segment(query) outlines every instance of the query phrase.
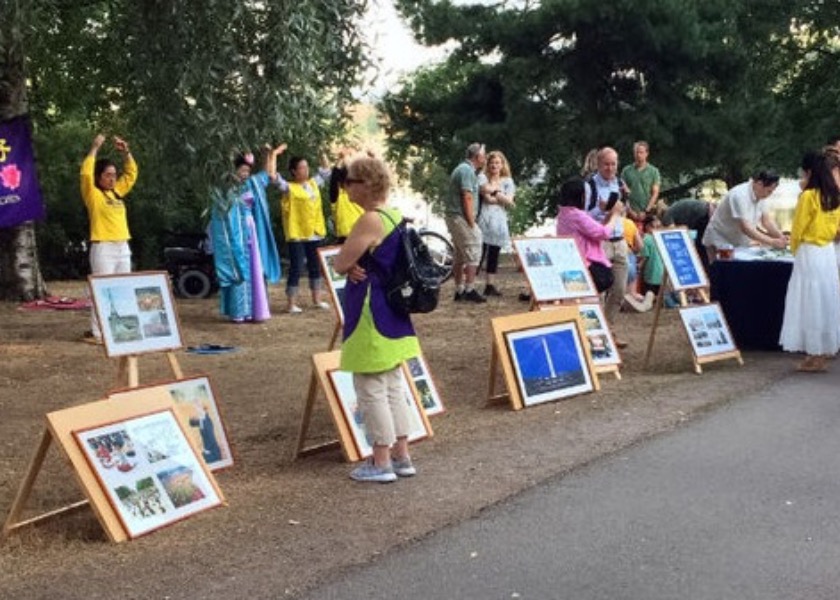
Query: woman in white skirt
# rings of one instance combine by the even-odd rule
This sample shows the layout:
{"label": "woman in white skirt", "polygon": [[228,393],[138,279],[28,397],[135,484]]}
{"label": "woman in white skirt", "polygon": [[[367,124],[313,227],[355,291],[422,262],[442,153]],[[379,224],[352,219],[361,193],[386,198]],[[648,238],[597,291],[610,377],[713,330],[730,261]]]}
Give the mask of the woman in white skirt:
{"label": "woman in white skirt", "polygon": [[795,256],[794,265],[788,287],[780,343],[785,351],[806,353],[806,358],[796,366],[798,371],[817,372],[826,371],[826,358],[840,351],[840,284],[833,242],[837,235],[840,222],[840,158],[835,152],[822,153],[816,162],[807,184],[800,196],[795,210],[790,241],[791,249]]}
{"label": "woman in white skirt", "polygon": [[508,161],[501,151],[493,151],[487,154],[487,165],[484,173],[479,175],[481,206],[477,222],[482,234],[483,246],[480,267],[485,273],[485,281],[484,296],[502,296],[495,283],[500,251],[510,243],[508,212],[515,204],[516,187],[512,178]]}

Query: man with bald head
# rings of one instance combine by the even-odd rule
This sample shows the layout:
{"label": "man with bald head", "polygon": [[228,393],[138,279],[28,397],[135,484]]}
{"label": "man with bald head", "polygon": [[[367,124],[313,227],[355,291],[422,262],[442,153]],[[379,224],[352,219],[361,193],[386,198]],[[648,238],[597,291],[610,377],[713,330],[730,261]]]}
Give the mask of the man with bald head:
{"label": "man with bald head", "polygon": [[[590,215],[600,223],[606,222],[609,211],[607,204],[611,196],[619,198],[617,202],[622,202],[625,187],[618,176],[618,154],[612,147],[602,147],[597,154],[597,171],[590,179],[585,189],[585,206]],[[616,219],[610,238],[603,242],[604,253],[610,262],[614,278],[613,286],[606,292],[605,305],[605,315],[609,323],[614,326],[626,292],[628,270],[627,258],[628,250],[624,237],[622,219]],[[626,342],[622,341],[614,332],[617,347],[622,348],[627,346]]]}

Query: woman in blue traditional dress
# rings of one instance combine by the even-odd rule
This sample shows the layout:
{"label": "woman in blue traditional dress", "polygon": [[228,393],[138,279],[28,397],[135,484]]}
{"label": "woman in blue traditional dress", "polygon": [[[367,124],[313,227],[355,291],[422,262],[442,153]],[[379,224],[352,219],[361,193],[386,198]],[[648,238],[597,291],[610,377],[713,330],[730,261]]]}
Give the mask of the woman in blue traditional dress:
{"label": "woman in blue traditional dress", "polygon": [[348,276],[344,308],[345,320],[340,369],[353,373],[354,386],[368,437],[372,440],[373,456],[371,461],[353,470],[349,476],[358,481],[387,483],[417,473],[408,452],[409,414],[402,385],[401,363],[419,354],[419,344],[409,317],[393,310],[387,302],[385,286],[393,274],[402,242],[400,234],[394,225],[402,220],[399,211],[386,206],[390,182],[387,166],[378,159],[367,157],[354,160],[348,167],[348,174],[344,182],[351,200],[366,210],[355,224],[334,263],[335,271]]}
{"label": "woman in blue traditional dress", "polygon": [[210,229],[217,277],[220,288],[220,313],[235,323],[264,321],[271,318],[266,283],[278,283],[281,275],[280,259],[272,229],[264,188],[277,179],[276,166],[277,157],[287,148],[285,143],[273,149],[266,148],[264,169],[252,174],[254,159],[249,153],[235,157],[235,184],[226,190],[215,189],[213,193]]}

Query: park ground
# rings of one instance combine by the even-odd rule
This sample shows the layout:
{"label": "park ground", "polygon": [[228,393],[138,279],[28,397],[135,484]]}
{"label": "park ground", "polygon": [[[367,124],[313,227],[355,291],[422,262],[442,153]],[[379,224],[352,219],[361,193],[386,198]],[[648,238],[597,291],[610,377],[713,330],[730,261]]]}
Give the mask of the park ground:
{"label": "park ground", "polygon": [[[651,436],[678,427],[698,415],[792,374],[793,358],[780,353],[744,353],[743,367],[731,360],[705,365],[702,376],[693,373],[690,348],[675,310],[664,311],[657,331],[649,370],[642,367],[654,314],[623,313],[619,335],[632,343],[623,353],[622,379],[603,375],[599,392],[514,412],[505,402],[487,403],[492,342],[490,318],[528,310],[518,299],[522,276],[506,265],[501,278],[504,297],[481,305],[452,304],[450,283],[437,311],[414,319],[423,349],[447,411],[431,419],[435,436],[412,447],[419,475],[387,486],[355,483],[347,477],[350,467],[337,449],[293,460],[311,373],[311,355],[326,350],[335,327],[332,313],[309,308],[295,317],[282,313],[282,288],[271,288],[274,318],[260,325],[229,325],[218,318],[216,299],[177,302],[186,345],[217,344],[237,346],[238,352],[214,356],[176,352],[185,375],[210,374],[234,449],[236,464],[216,476],[228,504],[122,545],[110,543],[91,509],[85,508],[16,531],[0,545],[0,596],[11,598],[139,598],[290,597],[352,565],[365,563],[395,547],[466,519],[519,492]],[[78,341],[89,320],[86,311],[25,311],[12,304],[1,304],[0,317],[0,512],[5,520],[45,426],[45,413],[102,398],[116,385],[116,362],[106,358],[102,349]],[[25,517],[77,502],[83,495],[66,460],[52,447],[30,496]],[[139,357],[141,384],[170,378],[169,363],[159,354]],[[310,443],[333,440],[336,433],[320,395],[310,431]],[[83,297],[83,282],[51,282],[50,294]]]}

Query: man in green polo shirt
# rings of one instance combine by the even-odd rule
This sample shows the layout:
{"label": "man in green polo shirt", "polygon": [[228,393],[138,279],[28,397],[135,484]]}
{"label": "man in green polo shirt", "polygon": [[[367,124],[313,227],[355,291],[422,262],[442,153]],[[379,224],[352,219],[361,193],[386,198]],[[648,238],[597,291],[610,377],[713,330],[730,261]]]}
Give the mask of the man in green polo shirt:
{"label": "man in green polo shirt", "polygon": [[445,218],[455,251],[453,263],[453,277],[456,287],[455,302],[466,302],[483,303],[487,301],[474,287],[477,270],[481,258],[482,240],[481,232],[476,222],[479,208],[479,188],[477,174],[484,166],[486,159],[485,145],[474,143],[467,148],[465,160],[454,169],[450,177],[449,188],[444,202]]}
{"label": "man in green polo shirt", "polygon": [[659,170],[648,162],[649,152],[649,144],[644,141],[638,141],[633,145],[634,157],[634,163],[626,166],[621,173],[621,178],[629,190],[629,194],[627,210],[627,217],[638,223],[644,220],[645,214],[654,211],[659,195],[661,180]]}

